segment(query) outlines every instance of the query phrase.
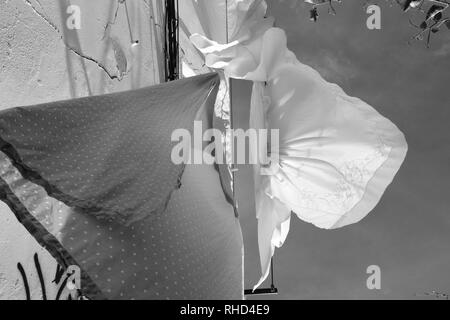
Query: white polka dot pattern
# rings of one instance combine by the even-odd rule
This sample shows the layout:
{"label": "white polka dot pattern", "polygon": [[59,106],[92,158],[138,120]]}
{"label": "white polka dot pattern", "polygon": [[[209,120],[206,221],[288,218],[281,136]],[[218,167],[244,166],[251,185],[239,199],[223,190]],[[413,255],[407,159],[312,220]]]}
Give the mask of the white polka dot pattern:
{"label": "white polka dot pattern", "polygon": [[170,157],[172,148],[171,135],[175,129],[184,128],[191,130],[197,113],[207,99],[212,89],[218,86],[220,80],[216,74],[208,74],[165,84],[131,91],[50,103],[29,107],[20,107],[0,111],[0,144],[3,150],[21,166],[26,178],[45,187],[49,194],[70,206],[89,210],[90,214],[107,219],[116,219],[125,225],[141,219],[152,217],[164,210],[171,193],[178,185],[178,180],[182,172],[182,166],[173,164]]}
{"label": "white polka dot pattern", "polygon": [[53,234],[89,275],[108,299],[242,299],[242,242],[239,223],[234,216],[232,208],[226,201],[220,186],[219,176],[212,166],[202,165],[188,165],[183,175],[181,188],[175,191],[164,214],[153,221],[146,220],[127,226],[106,222],[66,206],[61,202],[47,196],[43,188],[23,179],[4,154],[0,153],[0,176],[6,182],[29,211],[49,232]]}
{"label": "white polka dot pattern", "polygon": [[[225,198],[217,171],[209,165],[187,165],[180,182],[181,169],[172,165],[170,159],[171,148],[170,135],[174,128],[191,128],[197,112],[219,80],[216,75],[206,75],[187,81],[176,81],[171,84],[111,95],[86,98],[0,112],[0,135],[3,139],[2,150],[15,161],[14,166],[6,155],[0,152],[0,175],[26,209],[49,233],[55,237],[109,299],[242,299],[242,241],[239,223]],[[22,170],[28,180],[23,177],[16,167]],[[142,219],[151,215],[154,219]]]}

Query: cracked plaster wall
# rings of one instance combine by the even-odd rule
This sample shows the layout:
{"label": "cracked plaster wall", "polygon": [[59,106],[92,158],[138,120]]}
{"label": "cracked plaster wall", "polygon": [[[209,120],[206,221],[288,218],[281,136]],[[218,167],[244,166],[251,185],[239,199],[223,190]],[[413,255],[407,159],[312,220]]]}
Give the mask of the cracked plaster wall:
{"label": "cracked plaster wall", "polygon": [[[158,0],[131,0],[127,1],[133,40],[139,40],[139,45],[132,48],[125,7],[121,0],[0,0],[0,110],[12,107],[126,90],[150,85],[161,82],[161,71],[156,62],[161,60],[161,38],[158,17],[161,17],[161,7]],[[32,299],[42,299],[41,292],[33,261],[33,254],[37,251],[41,262],[49,300],[56,296],[56,288],[51,283],[55,274],[56,264],[52,257],[44,250],[35,241],[17,221],[14,215],[4,203],[0,201],[0,299],[25,299],[25,291],[17,266],[18,261],[22,263],[29,278]],[[66,12],[68,5],[77,5],[81,10],[81,29],[68,29],[66,23],[70,15]]]}

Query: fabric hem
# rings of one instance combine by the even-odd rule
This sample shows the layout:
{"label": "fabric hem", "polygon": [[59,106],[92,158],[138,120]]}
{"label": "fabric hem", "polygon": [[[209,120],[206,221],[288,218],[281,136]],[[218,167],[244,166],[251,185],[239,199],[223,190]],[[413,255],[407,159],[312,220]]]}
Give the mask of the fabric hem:
{"label": "fabric hem", "polygon": [[106,298],[102,292],[94,282],[70,254],[52,234],[46,230],[44,226],[30,213],[17,197],[3,178],[0,177],[0,200],[6,203],[12,211],[17,219],[27,230],[40,245],[48,251],[57,262],[59,264],[65,269],[72,265],[80,266],[82,287],[81,289],[82,295],[90,299],[101,300],[106,300]]}

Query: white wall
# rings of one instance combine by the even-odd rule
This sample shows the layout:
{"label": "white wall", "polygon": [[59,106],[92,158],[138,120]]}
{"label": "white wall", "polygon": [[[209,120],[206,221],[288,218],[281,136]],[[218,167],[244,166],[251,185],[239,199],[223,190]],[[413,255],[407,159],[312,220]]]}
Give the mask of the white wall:
{"label": "white wall", "polygon": [[[0,0],[0,109],[118,91],[141,87],[160,82],[160,71],[157,66],[161,44],[158,34],[159,29],[154,20],[159,20],[157,0],[127,0],[133,37],[141,44],[132,49],[125,8],[118,0]],[[33,299],[41,299],[41,292],[33,261],[33,256],[36,251],[41,261],[49,299],[53,299],[56,293],[55,288],[50,285],[55,273],[56,264],[52,257],[43,249],[38,244],[18,222],[13,214],[5,204],[0,201],[0,299],[25,299],[25,293],[22,281],[16,265],[21,261],[30,279]],[[66,11],[69,5],[76,5],[80,8],[81,29],[69,29],[65,23],[70,16]]]}

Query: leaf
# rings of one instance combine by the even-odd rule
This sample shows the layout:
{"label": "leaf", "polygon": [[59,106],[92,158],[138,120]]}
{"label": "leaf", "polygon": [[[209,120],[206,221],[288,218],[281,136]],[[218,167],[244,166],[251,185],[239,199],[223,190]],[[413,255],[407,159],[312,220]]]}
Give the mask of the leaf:
{"label": "leaf", "polygon": [[419,7],[424,0],[397,0],[397,2],[401,7],[403,11],[407,11],[411,8],[415,8]]}
{"label": "leaf", "polygon": [[434,14],[433,20],[436,22],[440,21],[441,20],[443,16],[442,12],[438,12],[435,16]]}
{"label": "leaf", "polygon": [[410,6],[413,1],[414,0],[397,0],[397,1],[402,8],[403,11],[407,11],[408,10]]}
{"label": "leaf", "polygon": [[424,21],[420,24],[420,28],[423,30],[427,28],[428,26],[426,21]]}
{"label": "leaf", "polygon": [[310,10],[310,20],[316,22],[317,22],[318,16],[319,16],[317,8],[314,7],[314,8]]}
{"label": "leaf", "polygon": [[410,7],[413,8],[419,7],[420,5],[423,1],[424,0],[414,0],[410,3]]}
{"label": "leaf", "polygon": [[438,28],[433,28],[431,29],[432,33],[435,33],[439,32],[440,29]]}
{"label": "leaf", "polygon": [[[445,9],[443,6],[439,5],[432,5],[428,11],[426,16],[426,20],[427,20],[435,16],[436,14],[441,13],[441,11]],[[441,17],[442,19],[442,16]]]}

